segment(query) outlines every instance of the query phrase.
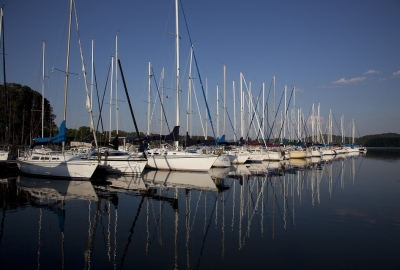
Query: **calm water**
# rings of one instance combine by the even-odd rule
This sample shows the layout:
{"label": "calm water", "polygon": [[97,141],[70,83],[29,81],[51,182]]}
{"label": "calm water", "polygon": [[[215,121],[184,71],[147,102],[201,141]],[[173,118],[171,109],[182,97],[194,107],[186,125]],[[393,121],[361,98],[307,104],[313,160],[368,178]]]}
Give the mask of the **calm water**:
{"label": "calm water", "polygon": [[227,169],[215,169],[207,173],[186,173],[151,171],[144,173],[142,177],[107,177],[106,181],[87,182],[37,179],[20,176],[5,178],[0,182],[0,269],[283,269],[400,269],[400,150],[380,151],[375,149],[362,156],[343,156],[328,160],[295,161],[279,163],[248,164]]}

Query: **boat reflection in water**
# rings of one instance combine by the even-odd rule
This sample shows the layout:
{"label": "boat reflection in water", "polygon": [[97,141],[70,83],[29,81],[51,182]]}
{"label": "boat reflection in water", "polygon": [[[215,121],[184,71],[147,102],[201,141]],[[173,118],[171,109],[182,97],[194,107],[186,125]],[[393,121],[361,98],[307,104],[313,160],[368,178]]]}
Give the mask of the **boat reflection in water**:
{"label": "boat reflection in water", "polygon": [[[69,244],[66,244],[66,239],[69,234],[70,229],[66,228],[68,225],[66,218],[66,207],[67,201],[76,206],[82,206],[78,202],[85,202],[90,220],[91,208],[91,201],[97,201],[98,197],[90,181],[80,181],[56,179],[44,179],[19,175],[16,181],[18,192],[29,201],[34,208],[39,208],[38,218],[37,235],[37,269],[44,268],[52,268],[54,261],[59,261],[63,270],[66,264],[67,251]],[[47,257],[41,258],[42,250],[49,246],[60,252],[58,255],[52,253],[53,258],[49,261]],[[52,218],[47,214],[52,213],[58,218],[58,224],[59,230],[53,230],[49,223]],[[86,267],[89,263],[90,259],[90,253],[87,249],[85,253]],[[70,221],[74,220],[73,216],[76,212],[70,212]],[[89,236],[93,228],[89,227]],[[53,235],[49,241],[49,234]],[[28,256],[23,259],[29,261]],[[48,252],[42,252],[45,254]]]}
{"label": "boat reflection in water", "polygon": [[[22,176],[15,182],[18,189],[17,196],[30,199],[21,207],[30,211],[8,211],[3,218],[0,251],[3,256],[0,266],[23,268],[52,269],[56,268],[113,269],[136,268],[147,269],[160,268],[167,269],[219,269],[246,268],[251,257],[258,266],[267,261],[274,268],[282,268],[282,258],[276,260],[276,253],[303,252],[298,246],[307,243],[308,249],[318,253],[314,245],[320,247],[329,238],[329,244],[323,248],[331,254],[337,249],[328,249],[330,245],[341,246],[344,252],[351,253],[357,247],[370,245],[373,239],[364,238],[344,243],[344,239],[354,239],[352,232],[358,226],[370,232],[371,224],[366,227],[362,219],[356,227],[353,222],[364,217],[358,203],[351,205],[352,201],[360,199],[354,189],[365,187],[364,178],[356,178],[364,159],[357,156],[346,155],[338,158],[324,158],[236,165],[228,168],[214,168],[205,173],[145,170],[141,176],[109,175],[105,181],[68,181],[33,179]],[[24,257],[24,262],[12,258],[14,253],[8,248],[16,239],[25,239],[29,242],[20,243],[18,255]],[[303,268],[314,268],[325,263],[328,255],[319,254],[322,259],[301,261]],[[9,220],[26,220],[23,225],[15,224],[15,228],[6,225]],[[260,257],[253,254],[259,250],[275,250]],[[0,185],[4,193],[6,184],[9,191],[11,181],[2,181]],[[341,231],[334,240],[331,236],[333,230]],[[389,233],[385,239],[393,239],[393,233]],[[295,246],[289,244],[296,237]],[[373,217],[380,221],[379,213]],[[348,226],[353,226],[349,234]],[[310,230],[315,237],[310,237]]]}
{"label": "boat reflection in water", "polygon": [[143,178],[146,184],[151,187],[172,188],[180,188],[202,190],[216,191],[218,190],[211,176],[208,172],[194,172],[174,171],[148,170],[143,173]]}
{"label": "boat reflection in water", "polygon": [[20,174],[17,179],[17,184],[20,189],[30,194],[31,198],[33,198],[39,202],[43,202],[43,199],[50,200],[54,200],[62,202],[66,200],[74,199],[87,200],[97,200],[97,196],[94,190],[93,186],[90,181],[81,181],[54,179],[45,179],[25,176]]}
{"label": "boat reflection in water", "polygon": [[147,188],[145,184],[141,175],[129,175],[131,176],[125,175],[119,175],[116,174],[112,175],[108,175],[106,179],[109,183],[108,187],[122,192],[127,191],[143,191],[147,190]]}

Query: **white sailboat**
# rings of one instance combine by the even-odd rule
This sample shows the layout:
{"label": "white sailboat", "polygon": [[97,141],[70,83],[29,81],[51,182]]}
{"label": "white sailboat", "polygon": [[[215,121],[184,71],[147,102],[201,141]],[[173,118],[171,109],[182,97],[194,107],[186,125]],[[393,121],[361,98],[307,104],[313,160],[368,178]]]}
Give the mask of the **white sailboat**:
{"label": "white sailboat", "polygon": [[[118,53],[117,49],[118,41],[118,37],[116,34],[116,52],[115,65],[116,69],[115,74],[115,92],[116,114],[116,129],[117,133],[112,143],[110,142],[113,146],[113,148],[106,148],[100,149],[100,153],[96,150],[91,151],[84,159],[91,160],[99,160],[99,168],[104,169],[108,173],[129,175],[138,174],[142,173],[147,163],[147,159],[139,157],[135,154],[119,150],[118,123],[118,84],[117,61]],[[112,78],[111,76],[110,93],[110,137],[111,135],[111,126],[112,122],[111,118],[112,112],[112,106],[111,106],[113,98],[112,95]],[[115,58],[111,57],[111,74],[113,74],[113,67],[114,59]],[[93,42],[92,44],[92,53],[93,51]]]}
{"label": "white sailboat", "polygon": [[293,149],[289,152],[290,159],[305,159],[307,155],[307,152],[301,147],[297,147]]}
{"label": "white sailboat", "polygon": [[122,174],[130,175],[142,173],[147,164],[147,159],[138,157],[136,155],[121,151],[108,148],[103,151],[100,151],[100,155],[98,155],[98,151],[96,149],[83,158],[85,159],[94,161],[99,160],[99,168],[104,169],[107,173]]}
{"label": "white sailboat", "polygon": [[[212,166],[215,167],[224,168],[229,167],[231,166],[231,162],[230,158],[228,154],[222,152],[222,150],[220,151],[223,153],[221,153],[213,164]],[[218,148],[217,151],[219,150]]]}
{"label": "white sailboat", "polygon": [[284,159],[285,158],[284,153],[284,152],[279,149],[271,148],[270,148],[264,152],[264,161],[280,161]]}
{"label": "white sailboat", "polygon": [[4,161],[8,160],[9,156],[9,151],[7,149],[3,148],[1,148],[0,151],[0,161]]}
{"label": "white sailboat", "polygon": [[[188,151],[179,151],[179,138],[175,138],[174,145],[174,149],[169,149],[165,146],[161,148],[148,151],[148,161],[147,166],[152,169],[165,170],[190,171],[208,171],[212,166],[218,157],[218,155],[197,153],[192,153]],[[176,62],[177,66],[176,71],[177,72],[176,79],[176,89],[177,93],[176,104],[176,126],[180,127],[180,122],[179,115],[180,111],[179,106],[179,73],[180,69],[179,64],[179,39],[178,6],[178,0],[175,0],[176,25]]]}
{"label": "white sailboat", "polygon": [[235,148],[233,149],[225,150],[224,152],[226,153],[229,158],[231,162],[231,164],[243,164],[247,161],[249,160],[250,154],[249,152],[243,149],[239,148]]}
{"label": "white sailboat", "polygon": [[[98,165],[98,160],[82,160],[80,156],[68,154],[64,151],[64,147],[66,139],[66,101],[68,86],[69,62],[69,55],[72,14],[73,0],[70,0],[69,20],[68,37],[65,78],[64,93],[64,119],[60,126],[60,133],[56,136],[52,138],[41,138],[35,139],[36,143],[47,143],[49,142],[58,143],[62,142],[62,152],[50,151],[48,149],[32,149],[23,156],[18,158],[17,161],[18,166],[21,172],[30,175],[57,178],[70,179],[72,178],[87,179],[91,178]],[[81,51],[81,55],[86,91],[87,106],[90,114],[92,127],[94,126],[87,86],[86,77],[82,55],[82,49]],[[35,144],[30,145],[33,147]]]}
{"label": "white sailboat", "polygon": [[147,166],[151,169],[163,170],[182,171],[195,171],[204,172],[209,170],[215,162],[218,157],[218,155],[194,153],[186,151],[182,151],[172,150],[163,145],[163,148],[153,149],[147,152],[148,159]]}

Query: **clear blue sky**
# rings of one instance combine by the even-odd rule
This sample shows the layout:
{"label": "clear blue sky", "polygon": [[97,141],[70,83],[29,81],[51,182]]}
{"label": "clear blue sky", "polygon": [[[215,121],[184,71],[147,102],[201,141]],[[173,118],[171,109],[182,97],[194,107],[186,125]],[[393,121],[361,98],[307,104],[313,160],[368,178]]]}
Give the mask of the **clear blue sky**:
{"label": "clear blue sky", "polygon": [[[320,104],[324,127],[331,108],[335,118],[334,129],[340,124],[340,117],[344,114],[346,134],[350,136],[349,123],[353,118],[357,127],[356,136],[392,132],[400,133],[400,15],[400,1],[294,1],[181,0],[193,42],[202,80],[208,82],[209,104],[216,131],[216,85],[223,92],[223,66],[226,66],[227,94],[226,103],[230,120],[234,120],[232,84],[235,80],[237,96],[239,89],[239,72],[243,72],[247,86],[251,82],[253,95],[258,95],[264,81],[267,95],[270,90],[272,77],[276,75],[276,95],[278,104],[286,84],[289,90],[296,86],[296,109],[301,108],[307,118],[313,103]],[[94,39],[94,58],[99,93],[103,95],[111,56],[115,55],[115,37],[118,33],[118,50],[134,110],[140,130],[147,132],[147,100],[148,62],[152,63],[157,83],[161,84],[160,78],[161,70],[165,66],[165,94],[170,98],[164,102],[170,129],[175,125],[175,83],[175,38],[175,21],[174,0],[122,0],[112,1],[100,0],[92,1],[76,0],[78,20],[89,84],[91,68],[91,40]],[[55,122],[59,125],[62,120],[64,74],[51,68],[65,70],[67,17],[69,0],[3,0],[4,10],[6,63],[7,81],[26,85],[41,93],[42,41],[46,40],[46,74],[45,95],[50,101],[57,116]],[[70,76],[67,122],[67,127],[72,128],[89,125],[76,31],[74,22],[71,43],[70,72],[81,74]],[[184,20],[180,8],[181,106],[181,135],[186,131],[186,112],[190,45]],[[119,77],[119,130],[134,131],[121,79]],[[195,76],[195,87],[201,115],[205,119],[205,108],[197,73]],[[159,102],[157,99],[150,131],[158,134],[160,127]],[[109,105],[110,93],[108,84],[104,109],[104,129],[109,130]],[[197,106],[194,102],[192,133],[201,135]],[[227,116],[226,121],[226,132],[228,139],[232,139],[232,128]],[[220,135],[222,135],[223,104],[220,98]],[[152,79],[152,103],[156,100],[155,84]],[[236,113],[239,120],[239,97],[236,97]],[[273,95],[271,91],[268,102],[272,109]],[[93,112],[98,118],[97,101]],[[212,135],[210,126],[207,134]],[[112,129],[116,128],[114,120]]]}

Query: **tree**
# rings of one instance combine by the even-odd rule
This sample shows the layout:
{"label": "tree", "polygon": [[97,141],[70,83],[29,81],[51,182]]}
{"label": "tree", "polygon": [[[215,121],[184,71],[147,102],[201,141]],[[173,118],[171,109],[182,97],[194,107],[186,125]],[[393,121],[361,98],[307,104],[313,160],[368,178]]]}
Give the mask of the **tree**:
{"label": "tree", "polygon": [[[0,140],[2,144],[6,144],[10,143],[27,145],[35,138],[42,136],[42,121],[41,117],[42,105],[42,95],[36,91],[27,86],[23,86],[19,84],[11,83],[7,83],[7,95],[5,95],[4,89],[4,85],[0,85],[0,96],[3,97],[0,101],[0,106],[6,109],[0,112]],[[45,97],[44,102],[44,137],[49,137],[54,136],[54,132],[57,128],[54,122],[55,116],[49,101]],[[7,137],[6,129],[8,131],[9,141],[7,143]],[[4,97],[7,96],[7,103]],[[5,104],[7,104],[7,108],[5,108]],[[7,114],[7,119],[4,118]]]}

